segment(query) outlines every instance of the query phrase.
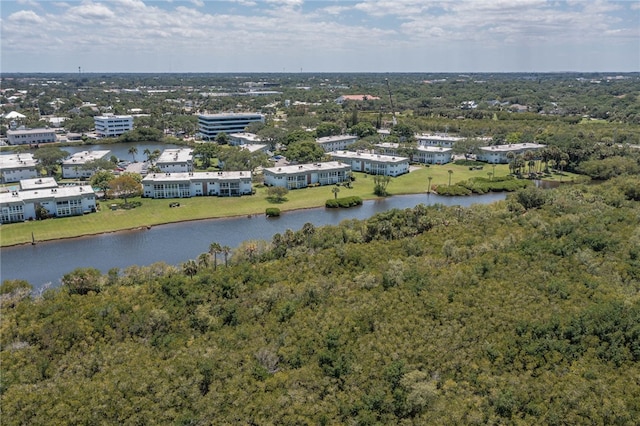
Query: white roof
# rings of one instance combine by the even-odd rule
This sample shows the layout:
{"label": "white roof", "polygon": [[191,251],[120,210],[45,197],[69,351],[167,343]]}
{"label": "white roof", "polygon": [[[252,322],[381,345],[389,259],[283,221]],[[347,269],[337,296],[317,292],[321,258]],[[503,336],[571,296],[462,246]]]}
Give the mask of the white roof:
{"label": "white roof", "polygon": [[354,140],[358,137],[354,135],[338,135],[336,136],[329,136],[318,138],[317,137],[316,142],[321,144],[326,143],[344,141]]}
{"label": "white roof", "polygon": [[152,173],[145,176],[142,181],[144,183],[148,183],[164,181],[172,182],[177,181],[182,181],[213,180],[237,180],[243,178],[251,178],[251,171],[224,171],[222,172],[203,172],[183,173],[185,172],[177,173]]}
{"label": "white roof", "polygon": [[59,186],[53,177],[43,177],[39,178],[26,179],[20,180],[20,186],[22,190],[33,190],[38,189],[55,188]]}
{"label": "white roof", "polygon": [[180,148],[176,149],[165,149],[160,156],[157,161],[157,163],[183,163],[191,161],[192,157],[193,149],[189,148]]}
{"label": "white roof", "polygon": [[400,163],[409,161],[409,159],[405,157],[385,155],[366,153],[358,151],[359,152],[347,151],[336,151],[329,153],[330,156],[338,158],[356,159],[360,159],[377,162],[392,163]]}
{"label": "white roof", "polygon": [[416,134],[415,136],[417,140],[423,139],[423,140],[446,141],[451,141],[453,142],[465,139],[466,138],[455,136],[446,135],[438,134]]}
{"label": "white roof", "polygon": [[63,161],[63,165],[84,164],[88,162],[104,158],[111,152],[108,150],[97,150],[95,151],[84,151],[78,152],[74,154],[69,158]]}
{"label": "white roof", "polygon": [[517,143],[519,144],[514,144],[496,145],[480,147],[479,149],[483,151],[492,152],[492,151],[499,152],[506,152],[523,150],[530,149],[540,149],[546,146],[542,144],[532,143]]}
{"label": "white roof", "polygon": [[261,140],[261,138],[257,135],[252,133],[246,132],[241,132],[237,133],[232,133],[228,135],[231,139],[240,139],[246,141],[256,142]]}
{"label": "white roof", "polygon": [[7,119],[25,118],[26,116],[22,114],[15,111],[12,111],[4,115],[4,118]]}
{"label": "white roof", "polygon": [[33,159],[33,155],[30,153],[18,153],[14,154],[4,154],[0,155],[0,168],[3,169],[19,168],[28,167],[35,167],[37,162]]}
{"label": "white roof", "polygon": [[265,168],[264,171],[269,172],[273,174],[290,174],[304,172],[322,171],[337,170],[341,170],[350,169],[351,167],[338,161],[331,161],[329,162],[314,163],[304,164],[283,166],[279,167]]}
{"label": "white roof", "polygon": [[35,128],[31,129],[25,129],[7,130],[7,135],[16,134],[36,134],[45,133],[54,134],[56,130],[49,128]]}
{"label": "white roof", "polygon": [[84,185],[82,186],[69,186],[50,188],[45,188],[34,190],[14,191],[12,192],[0,193],[0,203],[3,204],[7,203],[26,202],[34,202],[40,200],[46,200],[72,198],[84,195],[96,195],[90,185]]}
{"label": "white roof", "polygon": [[453,150],[453,148],[440,147],[432,146],[418,146],[416,149],[419,151],[427,152],[432,153],[442,153],[449,152]]}
{"label": "white roof", "polygon": [[268,146],[265,144],[245,144],[241,146],[241,149],[243,149],[247,150],[252,153],[262,150]]}

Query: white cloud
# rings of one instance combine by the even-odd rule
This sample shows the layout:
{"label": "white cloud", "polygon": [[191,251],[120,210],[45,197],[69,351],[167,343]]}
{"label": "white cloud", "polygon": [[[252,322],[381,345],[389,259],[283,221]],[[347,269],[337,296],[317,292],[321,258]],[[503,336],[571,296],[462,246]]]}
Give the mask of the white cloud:
{"label": "white cloud", "polygon": [[18,0],[17,3],[21,5],[32,6],[30,7],[39,8],[42,6],[36,1],[34,0]]}
{"label": "white cloud", "polygon": [[85,3],[75,7],[70,8],[67,13],[70,15],[74,15],[83,19],[95,20],[108,19],[115,17],[115,14],[107,7],[103,4],[97,3]]}
{"label": "white cloud", "polygon": [[190,0],[191,3],[197,7],[203,7],[204,5],[204,4],[203,0]]}
{"label": "white cloud", "polygon": [[22,10],[11,14],[8,18],[9,21],[22,24],[42,24],[45,20],[33,11],[26,11]]}

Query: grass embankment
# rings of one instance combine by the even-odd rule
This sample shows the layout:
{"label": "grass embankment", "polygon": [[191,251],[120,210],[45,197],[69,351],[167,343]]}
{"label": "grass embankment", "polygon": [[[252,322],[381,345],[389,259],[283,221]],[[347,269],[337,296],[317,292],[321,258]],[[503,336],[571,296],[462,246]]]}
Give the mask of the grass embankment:
{"label": "grass embankment", "polygon": [[[94,214],[56,219],[2,225],[0,229],[0,246],[7,246],[31,242],[32,233],[37,241],[42,241],[124,230],[182,221],[256,214],[264,214],[267,207],[277,207],[282,211],[324,206],[327,199],[335,198],[330,187],[317,187],[290,191],[283,203],[272,203],[267,200],[266,188],[257,188],[256,195],[250,196],[224,198],[212,197],[198,197],[172,200],[164,199],[160,200],[136,198],[130,201],[141,203],[138,207],[128,210],[123,209],[111,210],[110,204],[122,204],[122,200],[100,201],[100,211]],[[479,170],[469,170],[469,166],[448,165],[421,167],[408,174],[392,179],[387,189],[391,195],[419,193],[427,191],[428,177],[432,177],[431,185],[449,185],[449,170],[453,171],[451,178],[452,184],[472,177],[487,176],[489,167]],[[357,196],[364,200],[376,198],[373,193],[374,177],[355,172],[356,179],[351,188],[342,187],[338,197]],[[498,164],[495,169],[496,176],[508,175],[508,166]],[[180,207],[170,208],[168,203],[178,200]]]}

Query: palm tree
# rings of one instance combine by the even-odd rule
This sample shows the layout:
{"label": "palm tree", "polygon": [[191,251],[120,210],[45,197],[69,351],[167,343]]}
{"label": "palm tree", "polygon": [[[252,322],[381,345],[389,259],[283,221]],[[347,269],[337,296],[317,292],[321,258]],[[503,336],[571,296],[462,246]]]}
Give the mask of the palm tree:
{"label": "palm tree", "polygon": [[430,194],[432,189],[431,183],[432,181],[432,176],[428,176],[428,194]]}
{"label": "palm tree", "polygon": [[451,180],[453,172],[454,171],[450,169],[448,170],[449,178],[448,186],[451,186]]}
{"label": "palm tree", "polygon": [[218,269],[217,268],[217,253],[219,253],[223,250],[220,244],[216,242],[210,244],[209,249],[209,254],[213,257],[214,261],[214,270]]}
{"label": "palm tree", "polygon": [[139,153],[137,147],[133,146],[129,148],[128,153],[132,155],[133,160],[134,164],[136,162],[135,158],[135,154]]}
{"label": "palm tree", "polygon": [[222,253],[224,254],[224,258],[225,266],[226,268],[228,265],[228,256],[231,251],[231,249],[230,247],[225,245],[226,246],[222,246]]}
{"label": "palm tree", "polygon": [[146,148],[143,152],[146,157],[147,157],[147,161],[150,162],[151,157],[152,153],[151,153],[150,149]]}
{"label": "palm tree", "polygon": [[337,199],[337,196],[340,191],[340,188],[336,186],[337,187],[332,188],[332,192],[334,195],[334,199]]}
{"label": "palm tree", "polygon": [[196,262],[193,260],[188,260],[187,262],[183,263],[182,268],[183,266],[183,272],[187,275],[192,279],[195,274],[197,273],[198,268]]}
{"label": "palm tree", "polygon": [[208,267],[210,263],[210,255],[207,253],[202,253],[198,256],[197,261],[197,263],[198,267],[207,268],[209,268]]}

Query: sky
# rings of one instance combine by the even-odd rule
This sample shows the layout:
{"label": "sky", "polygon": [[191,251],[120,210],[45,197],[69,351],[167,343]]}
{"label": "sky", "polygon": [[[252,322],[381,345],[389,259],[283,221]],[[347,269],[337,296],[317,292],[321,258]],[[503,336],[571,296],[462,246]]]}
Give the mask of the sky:
{"label": "sky", "polygon": [[148,72],[426,72],[640,72],[640,1],[570,0],[322,0],[91,0],[73,1],[1,0],[0,5],[0,72],[79,72]]}

